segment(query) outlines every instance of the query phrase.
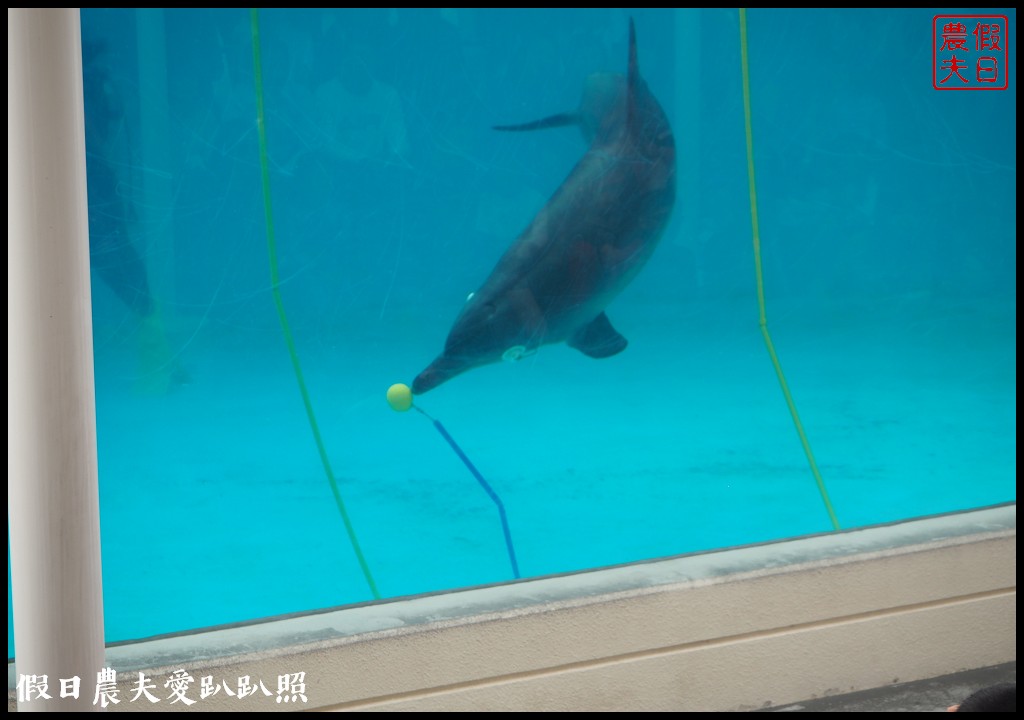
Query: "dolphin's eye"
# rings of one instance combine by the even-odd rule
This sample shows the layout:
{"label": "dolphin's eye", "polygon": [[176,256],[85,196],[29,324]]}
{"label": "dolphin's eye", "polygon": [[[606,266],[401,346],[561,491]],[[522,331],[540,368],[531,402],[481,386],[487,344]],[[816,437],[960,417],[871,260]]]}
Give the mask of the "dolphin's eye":
{"label": "dolphin's eye", "polygon": [[496,308],[492,303],[488,303],[484,305],[483,309],[488,319],[492,319],[496,313]]}

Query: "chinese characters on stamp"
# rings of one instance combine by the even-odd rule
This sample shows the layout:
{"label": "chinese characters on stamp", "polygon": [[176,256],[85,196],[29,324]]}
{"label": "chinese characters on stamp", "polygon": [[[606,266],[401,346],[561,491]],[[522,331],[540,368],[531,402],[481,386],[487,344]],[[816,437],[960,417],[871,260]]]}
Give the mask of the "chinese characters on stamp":
{"label": "chinese characters on stamp", "polygon": [[1008,86],[1008,17],[1001,15],[938,15],[933,17],[933,86],[939,90],[1005,90]]}

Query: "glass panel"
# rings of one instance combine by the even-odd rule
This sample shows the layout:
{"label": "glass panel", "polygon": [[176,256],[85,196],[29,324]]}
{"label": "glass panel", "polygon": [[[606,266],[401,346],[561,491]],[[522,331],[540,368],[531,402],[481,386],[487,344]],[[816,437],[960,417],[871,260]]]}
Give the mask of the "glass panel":
{"label": "glass panel", "polygon": [[[84,9],[83,28],[106,627],[110,642],[405,595],[598,567],[834,530],[761,333],[752,235],[738,16],[735,10],[266,10],[259,12],[260,79],[254,75],[254,30],[248,10]],[[1015,91],[944,92],[932,85],[932,11],[753,11],[749,13],[750,92],[767,326],[840,528],[1015,501]],[[489,305],[478,324],[463,319],[439,368],[465,371],[414,398],[420,412],[395,413],[384,399],[390,385],[414,380],[441,353],[456,317]],[[628,284],[632,265],[652,246],[668,176],[663,135],[643,83],[667,114],[677,150],[675,206],[651,262]],[[488,275],[521,233],[547,250],[507,260],[504,286]],[[585,126],[514,132],[491,129],[558,114]],[[635,19],[640,81],[626,91],[629,16]],[[278,311],[283,311],[322,448],[318,445]],[[611,325],[579,330],[606,306]],[[261,101],[267,134],[264,154],[257,120]],[[330,484],[334,478],[350,528]]]}

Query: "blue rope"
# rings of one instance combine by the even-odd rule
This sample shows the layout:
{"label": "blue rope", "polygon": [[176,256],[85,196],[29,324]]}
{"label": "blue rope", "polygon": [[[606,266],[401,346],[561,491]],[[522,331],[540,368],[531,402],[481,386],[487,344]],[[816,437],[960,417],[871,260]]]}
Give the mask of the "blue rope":
{"label": "blue rope", "polygon": [[508,553],[514,576],[517,580],[521,577],[518,566],[508,522],[504,506],[500,498],[490,485],[439,421],[431,417],[421,409],[417,407],[418,410],[431,420],[439,432],[474,476],[497,507]]}

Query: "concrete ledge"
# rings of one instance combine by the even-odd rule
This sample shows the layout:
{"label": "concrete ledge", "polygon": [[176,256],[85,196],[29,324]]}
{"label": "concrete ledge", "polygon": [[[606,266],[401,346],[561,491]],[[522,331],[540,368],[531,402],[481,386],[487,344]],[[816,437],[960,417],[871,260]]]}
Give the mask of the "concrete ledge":
{"label": "concrete ledge", "polygon": [[[166,700],[126,702],[140,670],[156,683],[161,699],[168,695],[162,684],[173,671],[183,667],[197,680],[189,696],[198,699],[200,675],[234,684],[240,676],[262,679],[275,696],[278,675],[305,672],[307,709],[371,710],[741,710],[772,706],[1003,663],[1015,659],[1016,554],[1015,504],[972,512],[543,579],[381,603],[107,648],[108,663],[119,671],[122,702],[115,710],[178,709]],[[197,702],[191,709],[250,711],[297,709],[260,694],[243,700],[220,693]],[[9,667],[9,687],[13,687],[14,669]]]}

